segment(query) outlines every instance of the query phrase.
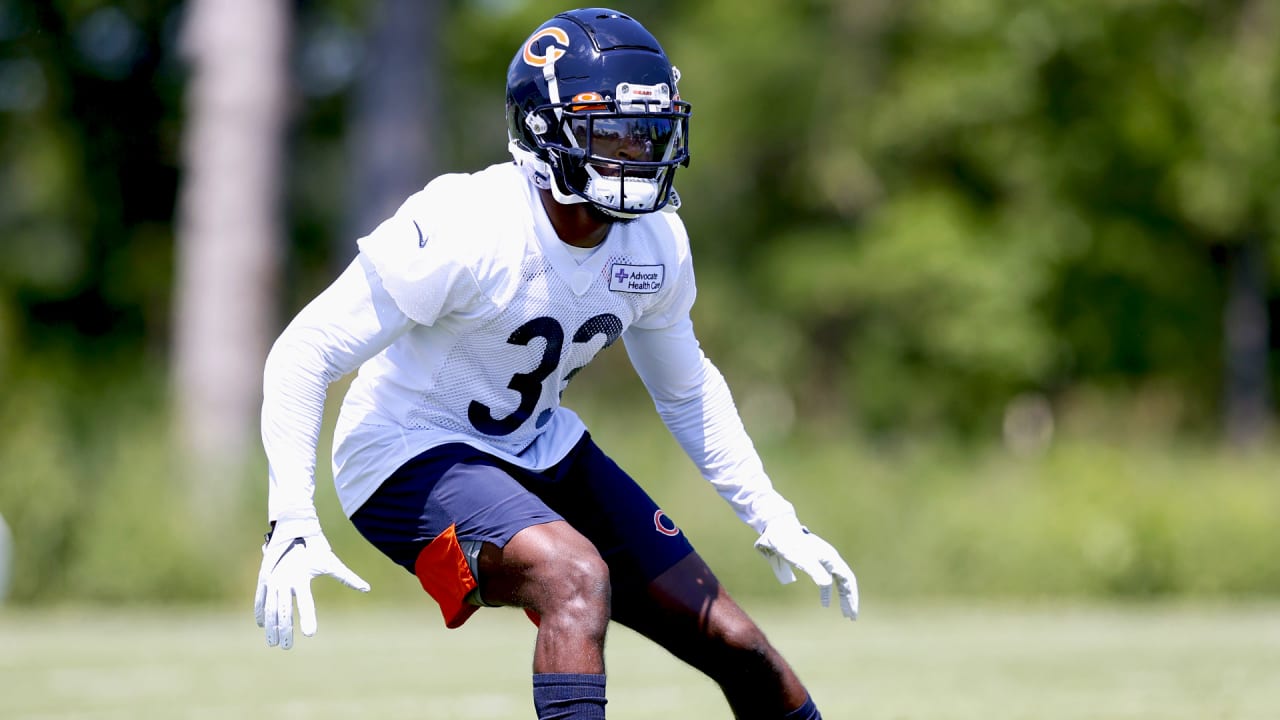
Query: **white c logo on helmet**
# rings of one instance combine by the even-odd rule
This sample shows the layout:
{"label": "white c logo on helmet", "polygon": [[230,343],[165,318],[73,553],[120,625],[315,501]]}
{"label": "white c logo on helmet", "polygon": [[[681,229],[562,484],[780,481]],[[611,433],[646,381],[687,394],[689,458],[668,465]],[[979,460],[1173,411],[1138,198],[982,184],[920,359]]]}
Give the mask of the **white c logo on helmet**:
{"label": "white c logo on helmet", "polygon": [[[541,30],[532,35],[525,44],[522,55],[525,63],[535,67],[542,67],[554,62],[565,55],[570,43],[568,35],[564,30],[558,27],[552,26]],[[536,42],[545,37],[549,37],[562,48],[555,45],[547,47],[544,54],[540,55],[534,53],[533,46]]]}

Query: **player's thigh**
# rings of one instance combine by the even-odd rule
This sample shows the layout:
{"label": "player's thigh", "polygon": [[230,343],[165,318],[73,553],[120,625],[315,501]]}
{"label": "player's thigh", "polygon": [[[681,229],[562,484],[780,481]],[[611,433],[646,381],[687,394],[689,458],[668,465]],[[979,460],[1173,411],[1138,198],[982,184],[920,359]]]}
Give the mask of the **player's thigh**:
{"label": "player's thigh", "polygon": [[481,451],[462,444],[452,444],[430,449],[401,466],[350,518],[361,534],[391,559],[412,572],[419,553],[424,546],[451,529],[459,540],[503,546],[519,531],[530,526],[562,519],[512,477],[512,469]]}
{"label": "player's thigh", "polygon": [[678,657],[701,669],[708,670],[708,663],[719,662],[741,651],[769,654],[768,643],[762,631],[729,594],[703,559],[695,551],[643,586],[626,585],[614,588],[613,619],[660,644]]}
{"label": "player's thigh", "polygon": [[640,486],[596,445],[589,435],[585,435],[561,463],[545,472],[520,478],[524,485],[591,542],[608,565],[614,587],[645,585],[694,551],[677,525]]}
{"label": "player's thigh", "polygon": [[768,650],[764,635],[726,591],[677,525],[629,475],[619,468],[587,435],[562,463],[529,488],[592,542],[611,569],[613,619],[641,632],[692,664],[704,669],[711,659],[744,650],[751,652]]}
{"label": "player's thigh", "polygon": [[558,520],[527,527],[519,531],[502,547],[487,542],[480,550],[478,560],[481,595],[487,604],[510,605],[546,611],[562,604],[590,596],[605,604],[609,594],[609,571],[593,544],[567,522]]}
{"label": "player's thigh", "polygon": [[591,543],[515,479],[532,473],[466,445],[458,444],[429,449],[398,469],[351,517],[353,524],[379,550],[417,576],[423,587],[439,603],[450,628],[464,623],[477,605],[513,605],[544,608],[604,585],[603,597],[607,599],[608,570]]}

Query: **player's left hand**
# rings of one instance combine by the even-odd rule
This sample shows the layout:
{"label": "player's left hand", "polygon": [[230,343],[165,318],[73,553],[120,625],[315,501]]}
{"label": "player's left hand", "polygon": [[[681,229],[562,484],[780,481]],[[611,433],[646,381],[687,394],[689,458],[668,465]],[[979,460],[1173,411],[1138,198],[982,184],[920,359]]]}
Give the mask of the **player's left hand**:
{"label": "player's left hand", "polygon": [[832,585],[838,590],[843,615],[852,620],[857,620],[859,602],[856,578],[848,565],[840,556],[834,547],[801,525],[795,515],[787,515],[771,520],[755,544],[756,549],[769,561],[779,581],[785,585],[796,580],[792,565],[808,574],[820,588],[820,601],[825,608],[830,605]]}

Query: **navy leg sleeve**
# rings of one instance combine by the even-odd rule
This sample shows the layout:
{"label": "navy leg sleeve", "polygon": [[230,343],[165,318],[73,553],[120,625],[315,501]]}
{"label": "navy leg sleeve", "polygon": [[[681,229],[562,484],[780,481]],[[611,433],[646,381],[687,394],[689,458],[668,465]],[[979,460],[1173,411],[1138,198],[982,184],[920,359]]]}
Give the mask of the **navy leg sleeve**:
{"label": "navy leg sleeve", "polygon": [[806,700],[805,704],[785,716],[783,720],[822,720],[821,715],[818,711],[811,697]]}
{"label": "navy leg sleeve", "polygon": [[533,697],[538,720],[605,720],[605,676],[600,674],[541,673],[533,675]]}

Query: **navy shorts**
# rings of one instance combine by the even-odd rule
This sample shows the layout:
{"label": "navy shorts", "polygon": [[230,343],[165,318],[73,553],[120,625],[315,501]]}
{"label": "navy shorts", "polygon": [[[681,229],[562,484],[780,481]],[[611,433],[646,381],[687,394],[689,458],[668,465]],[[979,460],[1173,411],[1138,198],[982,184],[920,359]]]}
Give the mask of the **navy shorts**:
{"label": "navy shorts", "polygon": [[614,586],[645,585],[694,550],[682,532],[637,483],[599,449],[586,433],[560,463],[542,471],[532,471],[506,462],[466,444],[449,444],[429,449],[403,465],[350,517],[360,534],[391,559],[413,573],[425,548],[453,526],[457,540],[480,540],[502,547],[519,531],[530,526],[563,519],[593,543],[610,568]]}

